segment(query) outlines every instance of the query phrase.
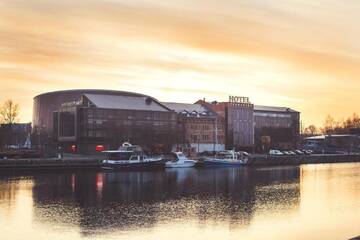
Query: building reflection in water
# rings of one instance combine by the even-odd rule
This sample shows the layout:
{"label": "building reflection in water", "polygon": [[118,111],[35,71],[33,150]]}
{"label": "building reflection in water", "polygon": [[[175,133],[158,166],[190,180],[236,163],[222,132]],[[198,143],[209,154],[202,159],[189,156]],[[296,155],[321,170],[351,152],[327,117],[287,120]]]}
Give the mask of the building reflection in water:
{"label": "building reflection in water", "polygon": [[229,228],[241,228],[249,225],[256,211],[262,211],[278,213],[285,211],[296,211],[299,205],[300,200],[299,167],[288,167],[286,168],[257,169],[247,168],[199,169],[178,169],[162,171],[114,172],[84,172],[55,174],[51,173],[34,175],[33,199],[34,203],[34,216],[36,221],[80,227],[82,234],[105,233],[112,229],[123,231],[129,231],[141,228],[151,228],[158,224],[163,224],[196,220],[200,227],[218,223],[228,224]]}

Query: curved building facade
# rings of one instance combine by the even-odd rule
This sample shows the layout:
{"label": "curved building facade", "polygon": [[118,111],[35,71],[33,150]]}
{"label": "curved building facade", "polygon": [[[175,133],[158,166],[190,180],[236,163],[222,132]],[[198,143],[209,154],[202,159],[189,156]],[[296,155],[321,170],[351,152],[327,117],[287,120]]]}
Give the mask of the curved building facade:
{"label": "curved building facade", "polygon": [[59,109],[63,103],[66,103],[74,101],[79,101],[82,95],[87,94],[115,95],[124,96],[135,96],[150,97],[145,95],[136,93],[121,91],[106,90],[86,89],[80,89],[76,90],[69,90],[50,92],[38,95],[39,96],[34,97],[32,122],[34,131],[39,131],[46,132],[51,135],[53,130],[53,124],[54,120],[53,117],[53,113]]}

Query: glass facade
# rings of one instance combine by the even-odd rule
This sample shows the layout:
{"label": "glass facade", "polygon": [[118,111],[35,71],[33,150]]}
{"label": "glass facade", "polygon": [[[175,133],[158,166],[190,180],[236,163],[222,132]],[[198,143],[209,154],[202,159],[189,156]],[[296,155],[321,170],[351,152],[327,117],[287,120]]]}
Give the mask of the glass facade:
{"label": "glass facade", "polygon": [[284,150],[289,149],[293,150],[297,147],[299,143],[300,131],[300,112],[281,112],[259,111],[255,111],[254,115],[255,131],[255,143],[257,152],[268,152],[268,150],[272,148]]}
{"label": "glass facade", "polygon": [[176,140],[176,129],[177,131],[176,113],[170,111],[166,112],[132,110],[112,109],[105,109],[93,107],[87,107],[77,106],[76,111],[62,111],[58,112],[59,130],[59,138],[72,135],[74,133],[76,137],[76,143],[83,152],[91,152],[95,150],[95,146],[100,144],[106,146],[106,149],[116,149],[125,141],[142,146],[144,149],[153,150],[158,147],[163,151],[168,151]]}

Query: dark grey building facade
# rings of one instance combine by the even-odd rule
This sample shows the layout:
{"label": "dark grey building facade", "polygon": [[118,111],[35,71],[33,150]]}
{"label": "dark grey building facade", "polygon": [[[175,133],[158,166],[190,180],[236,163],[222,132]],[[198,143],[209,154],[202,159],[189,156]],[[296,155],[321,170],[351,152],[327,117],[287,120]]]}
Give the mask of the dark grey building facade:
{"label": "dark grey building facade", "polygon": [[63,103],[59,109],[53,113],[54,129],[53,136],[58,145],[61,145],[66,150],[75,145],[78,153],[90,153],[95,151],[97,145],[102,145],[107,149],[116,149],[125,141],[142,146],[146,150],[153,152],[169,152],[176,139],[177,128],[176,117],[177,114],[153,98],[143,95],[120,94],[119,92],[115,94],[108,93],[104,94],[92,93],[85,93],[76,101],[67,103]]}
{"label": "dark grey building facade", "polygon": [[53,112],[57,111],[61,106],[62,104],[72,102],[79,101],[83,94],[97,94],[110,95],[133,96],[146,96],[141,94],[129,92],[108,90],[84,89],[79,89],[77,90],[69,90],[50,92],[38,95],[33,100],[33,112],[32,123],[34,131],[40,131],[45,132],[51,135],[53,130]]}
{"label": "dark grey building facade", "polygon": [[290,108],[282,107],[256,106],[255,104],[254,109],[254,123],[255,139],[256,151],[261,152],[266,152],[272,148],[285,150],[290,149],[294,149],[298,147],[300,143],[300,112],[294,110]]}

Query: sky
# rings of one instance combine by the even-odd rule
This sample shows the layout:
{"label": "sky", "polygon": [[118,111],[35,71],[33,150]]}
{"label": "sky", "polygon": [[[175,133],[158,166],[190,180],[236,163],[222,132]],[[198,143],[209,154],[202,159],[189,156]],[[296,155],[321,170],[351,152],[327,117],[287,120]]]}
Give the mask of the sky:
{"label": "sky", "polygon": [[150,95],[162,101],[194,102],[199,99],[227,101],[229,95],[250,97],[251,102],[260,105],[286,106],[301,111],[303,125],[315,124],[321,126],[328,113],[340,120],[358,111],[360,84],[360,27],[358,23],[360,8],[360,0],[320,0],[315,1],[297,0],[223,0],[174,0],[170,1],[150,0],[0,0],[0,102],[10,98],[21,104],[20,121],[25,122],[31,121],[33,97],[44,92],[67,89],[93,88],[132,91]]}

